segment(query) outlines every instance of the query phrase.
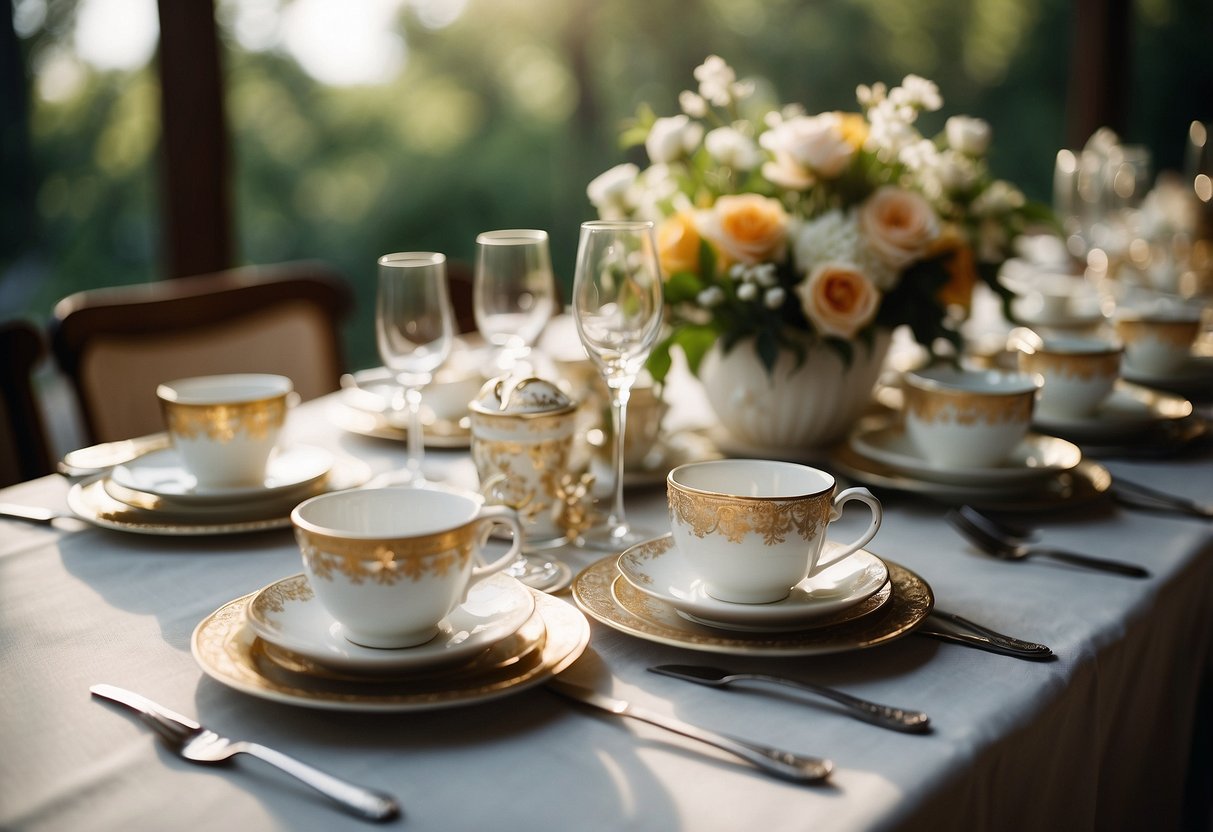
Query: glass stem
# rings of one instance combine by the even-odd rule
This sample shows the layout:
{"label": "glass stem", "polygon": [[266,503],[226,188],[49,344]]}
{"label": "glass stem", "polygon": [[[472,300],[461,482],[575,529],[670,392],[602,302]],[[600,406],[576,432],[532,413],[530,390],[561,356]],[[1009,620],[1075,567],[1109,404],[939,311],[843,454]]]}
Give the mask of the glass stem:
{"label": "glass stem", "polygon": [[405,387],[405,401],[408,413],[407,449],[408,456],[407,466],[411,476],[411,481],[419,482],[424,479],[422,472],[422,463],[424,455],[423,431],[420,408],[422,397],[420,388],[413,386]]}
{"label": "glass stem", "polygon": [[613,457],[614,488],[613,505],[607,521],[612,529],[621,529],[626,532],[626,520],[624,510],[624,490],[623,485],[626,418],[627,403],[630,397],[631,381],[625,381],[618,386],[610,386],[612,422],[614,438]]}

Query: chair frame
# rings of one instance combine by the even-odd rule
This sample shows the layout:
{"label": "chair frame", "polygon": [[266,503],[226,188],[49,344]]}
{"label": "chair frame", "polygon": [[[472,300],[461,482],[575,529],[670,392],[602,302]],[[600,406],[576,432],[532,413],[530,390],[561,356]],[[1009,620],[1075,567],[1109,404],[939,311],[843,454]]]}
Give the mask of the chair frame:
{"label": "chair frame", "polygon": [[47,354],[46,343],[40,330],[32,324],[21,319],[0,323],[0,356],[0,393],[3,397],[14,437],[19,440],[14,448],[18,470],[24,481],[51,473],[51,459],[46,425],[32,381],[33,370],[41,359]]}

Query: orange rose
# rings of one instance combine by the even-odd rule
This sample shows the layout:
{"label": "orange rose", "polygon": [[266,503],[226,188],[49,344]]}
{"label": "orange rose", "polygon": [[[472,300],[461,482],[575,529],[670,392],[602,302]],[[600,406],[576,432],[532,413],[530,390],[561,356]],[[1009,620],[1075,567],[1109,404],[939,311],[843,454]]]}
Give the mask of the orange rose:
{"label": "orange rose", "polygon": [[931,245],[926,253],[927,257],[944,255],[943,265],[949,275],[949,281],[939,289],[937,296],[942,305],[958,305],[967,311],[971,307],[972,293],[977,277],[972,249],[965,241],[955,226],[948,225],[943,230],[935,243]]}
{"label": "orange rose", "polygon": [[889,266],[899,270],[921,258],[939,235],[939,222],[934,210],[921,195],[893,186],[879,188],[864,204],[859,211],[859,226],[874,253]]}
{"label": "orange rose", "polygon": [[668,277],[679,272],[697,272],[699,268],[699,260],[701,239],[692,215],[681,211],[665,219],[657,230],[657,245],[659,261],[664,274]]}
{"label": "orange rose", "polygon": [[700,232],[719,249],[727,261],[749,264],[783,260],[786,250],[788,216],[779,200],[754,194],[720,196],[712,210],[701,217]]}
{"label": "orange rose", "polygon": [[796,290],[807,318],[822,335],[830,335],[849,340],[875,317],[881,294],[869,278],[851,264],[827,262],[817,266],[805,281],[797,285]]}

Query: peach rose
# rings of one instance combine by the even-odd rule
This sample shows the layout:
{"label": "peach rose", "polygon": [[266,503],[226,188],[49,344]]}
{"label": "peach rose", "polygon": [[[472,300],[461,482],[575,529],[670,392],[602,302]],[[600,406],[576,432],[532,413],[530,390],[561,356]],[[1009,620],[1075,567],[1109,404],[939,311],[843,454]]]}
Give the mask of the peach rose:
{"label": "peach rose", "polygon": [[788,216],[779,200],[754,194],[720,196],[712,210],[701,216],[700,233],[714,244],[727,261],[753,264],[768,261],[780,261],[785,257],[788,223]]}
{"label": "peach rose", "polygon": [[939,234],[939,221],[931,205],[921,195],[893,186],[886,186],[877,190],[862,206],[859,213],[860,228],[872,250],[880,259],[895,269],[900,269],[921,258]]}
{"label": "peach rose", "polygon": [[833,262],[827,262],[816,267],[806,280],[795,286],[806,316],[820,334],[849,339],[874,319],[881,295],[871,280],[852,264]]}
{"label": "peach rose", "polygon": [[668,217],[657,229],[657,245],[659,261],[663,272],[667,277],[680,272],[698,272],[701,239],[692,214],[681,212]]}

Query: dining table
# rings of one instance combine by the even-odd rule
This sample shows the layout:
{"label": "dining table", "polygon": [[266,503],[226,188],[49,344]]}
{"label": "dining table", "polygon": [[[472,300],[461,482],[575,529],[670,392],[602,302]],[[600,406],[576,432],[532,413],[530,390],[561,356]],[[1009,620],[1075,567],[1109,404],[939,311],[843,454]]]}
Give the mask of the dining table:
{"label": "dining table", "polygon": [[[206,767],[177,758],[133,713],[90,696],[91,684],[128,688],[228,736],[268,745],[350,782],[395,795],[403,813],[387,825],[409,830],[841,830],[1210,829],[1213,816],[1213,522],[1195,516],[1127,507],[1109,498],[1036,510],[1016,517],[1050,544],[1145,567],[1150,577],[1134,579],[1037,559],[1010,563],[980,553],[943,520],[948,506],[923,496],[873,487],[883,506],[883,525],[866,549],[922,580],[932,606],[1052,649],[1047,661],[1028,661],[922,635],[914,627],[870,647],[803,655],[772,655],[758,651],[708,652],[630,633],[590,615],[587,646],[565,675],[640,707],[750,741],[832,760],[834,769],[824,783],[790,783],[689,738],[572,703],[544,684],[453,706],[389,710],[316,708],[236,690],[203,672],[190,649],[197,625],[225,605],[302,570],[300,552],[290,527],[223,535],[165,536],[105,528],[70,515],[67,499],[74,481],[55,474],[0,490],[0,502],[50,509],[61,515],[47,525],[0,518],[0,830],[332,830],[369,828],[313,791],[253,758]],[[859,720],[830,700],[754,683],[711,688],[649,671],[673,662],[796,678],[930,716],[927,733],[899,733]],[[405,443],[358,433],[339,426],[340,393],[299,404],[289,415],[282,444],[318,446],[383,476],[404,466]],[[1207,502],[1213,499],[1213,451],[1199,443],[1175,456],[1100,460],[1113,475]],[[628,482],[628,520],[656,536],[670,530],[663,473]],[[669,382],[667,431],[713,435],[709,408],[688,375]],[[477,471],[465,447],[430,447],[424,460],[428,474],[451,486],[476,490]],[[573,570],[613,568],[610,554],[569,546],[551,553]],[[577,599],[565,588],[544,597],[580,617]],[[830,534],[851,538],[863,518],[846,513]]]}

